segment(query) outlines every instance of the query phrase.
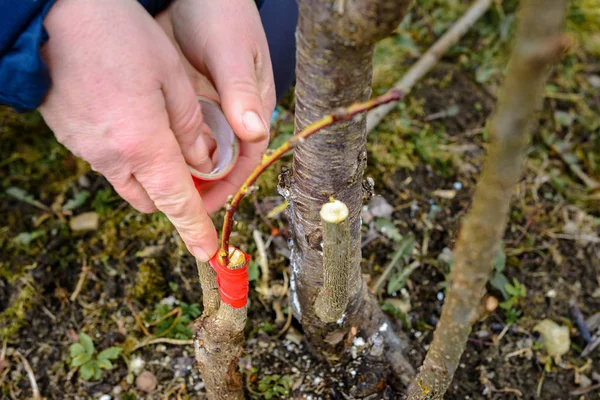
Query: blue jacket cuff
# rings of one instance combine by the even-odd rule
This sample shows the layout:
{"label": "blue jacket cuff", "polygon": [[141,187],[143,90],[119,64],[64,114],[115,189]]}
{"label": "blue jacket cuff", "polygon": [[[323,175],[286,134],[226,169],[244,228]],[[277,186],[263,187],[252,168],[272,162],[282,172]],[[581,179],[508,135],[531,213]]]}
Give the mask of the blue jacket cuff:
{"label": "blue jacket cuff", "polygon": [[[48,40],[48,36],[43,26],[43,20],[55,0],[47,0],[38,14],[30,15],[19,15],[27,18],[24,28],[11,46],[6,48],[0,55],[0,103],[11,106],[20,112],[34,109],[41,104],[46,93],[50,86],[49,74],[46,66],[39,54],[39,47]],[[22,21],[9,21],[6,13],[0,20],[13,26]]]}

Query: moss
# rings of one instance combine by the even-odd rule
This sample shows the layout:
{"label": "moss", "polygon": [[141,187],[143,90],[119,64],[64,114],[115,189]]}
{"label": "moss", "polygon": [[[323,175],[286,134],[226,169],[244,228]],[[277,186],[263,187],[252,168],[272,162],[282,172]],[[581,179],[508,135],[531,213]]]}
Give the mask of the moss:
{"label": "moss", "polygon": [[40,290],[34,286],[34,280],[31,274],[27,274],[20,279],[20,287],[15,288],[16,294],[6,309],[0,313],[0,337],[10,339],[18,334],[19,330],[26,326],[28,320],[27,313],[32,310],[35,305],[39,303],[40,297]]}
{"label": "moss", "polygon": [[143,300],[149,303],[164,297],[165,284],[165,280],[159,265],[155,259],[150,258],[143,261],[139,266],[134,285],[129,291],[129,295],[139,300]]}

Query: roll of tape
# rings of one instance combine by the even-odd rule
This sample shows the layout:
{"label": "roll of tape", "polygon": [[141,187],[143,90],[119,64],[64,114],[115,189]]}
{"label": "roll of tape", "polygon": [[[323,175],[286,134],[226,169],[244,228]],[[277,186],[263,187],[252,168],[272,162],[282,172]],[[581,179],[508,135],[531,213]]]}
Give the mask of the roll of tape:
{"label": "roll of tape", "polygon": [[188,165],[188,168],[192,176],[197,189],[201,191],[213,185],[217,181],[225,177],[234,167],[238,159],[240,150],[239,141],[233,130],[227,121],[225,116],[218,102],[201,95],[196,96],[201,105],[204,121],[210,129],[216,142],[217,162],[213,169],[210,173],[203,173]]}

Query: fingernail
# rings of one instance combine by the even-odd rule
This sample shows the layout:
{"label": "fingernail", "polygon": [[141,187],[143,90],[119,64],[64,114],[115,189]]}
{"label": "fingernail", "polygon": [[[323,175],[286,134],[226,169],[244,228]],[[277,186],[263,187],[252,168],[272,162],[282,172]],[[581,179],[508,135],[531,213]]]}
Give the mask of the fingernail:
{"label": "fingernail", "polygon": [[268,130],[267,126],[263,120],[256,113],[252,111],[247,111],[243,114],[242,119],[243,123],[248,132],[254,134],[256,140],[262,139],[268,135]]}
{"label": "fingernail", "polygon": [[210,259],[209,255],[200,247],[192,247],[192,253],[199,261],[206,262]]}

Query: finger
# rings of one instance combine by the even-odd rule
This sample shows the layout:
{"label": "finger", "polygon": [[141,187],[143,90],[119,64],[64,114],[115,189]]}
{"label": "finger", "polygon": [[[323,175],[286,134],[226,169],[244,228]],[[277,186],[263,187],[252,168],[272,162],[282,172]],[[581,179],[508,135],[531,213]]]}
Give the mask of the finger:
{"label": "finger", "polygon": [[135,178],[133,175],[129,175],[123,180],[110,179],[107,175],[107,179],[110,181],[114,188],[121,197],[139,211],[143,213],[153,213],[158,210],[142,186]]}
{"label": "finger", "polygon": [[[264,152],[267,142],[254,143],[241,142],[241,154],[233,170],[224,178],[220,180],[213,186],[205,192],[201,193],[206,208],[209,213],[217,211],[226,201],[229,196],[235,194],[247,178],[249,174],[260,162],[260,155]],[[248,154],[254,154],[259,155],[254,157],[248,156]]]}
{"label": "finger", "polygon": [[153,138],[152,146],[147,149],[152,155],[152,166],[141,164],[134,168],[133,174],[144,188],[158,209],[164,213],[175,226],[191,253],[201,261],[206,261],[217,252],[217,236],[215,228],[195,188],[179,146],[173,134],[169,129]]}
{"label": "finger", "polygon": [[252,53],[252,48],[246,47],[237,51],[225,51],[226,43],[218,49],[214,49],[207,54],[206,63],[221,98],[222,107],[228,121],[238,136],[243,141],[256,142],[268,139],[269,131],[267,121],[269,116],[266,112],[253,59],[258,55]]}
{"label": "finger", "polygon": [[209,172],[213,169],[212,156],[216,145],[209,127],[204,123],[200,104],[190,81],[182,65],[178,62],[171,70],[164,82],[163,91],[170,127],[174,133],[184,158],[189,165],[201,172]]}
{"label": "finger", "polygon": [[[196,7],[190,6],[191,2],[176,2],[172,17],[181,23],[175,24],[175,36],[185,56],[197,71],[209,73],[221,98],[221,104],[228,121],[239,138],[243,141],[257,142],[266,139],[269,133],[267,121],[270,117],[270,111],[266,111],[263,99],[263,91],[257,69],[271,68],[266,41],[258,13],[255,6],[249,2],[224,1],[217,3],[209,4],[201,10]],[[201,27],[191,21],[207,21]]]}

